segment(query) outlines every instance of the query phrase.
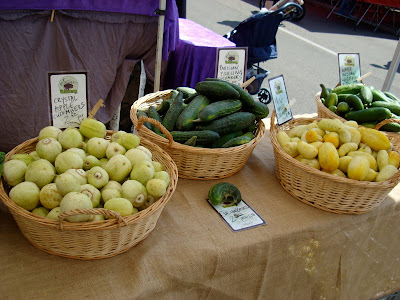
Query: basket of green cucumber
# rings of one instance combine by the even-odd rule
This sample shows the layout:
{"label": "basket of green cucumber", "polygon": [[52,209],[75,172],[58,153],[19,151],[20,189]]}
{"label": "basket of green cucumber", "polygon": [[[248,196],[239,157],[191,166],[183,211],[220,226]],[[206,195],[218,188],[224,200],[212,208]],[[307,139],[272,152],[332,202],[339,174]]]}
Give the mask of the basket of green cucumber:
{"label": "basket of green cucumber", "polygon": [[268,116],[269,112],[268,106],[257,101],[241,87],[215,78],[210,78],[196,84],[195,88],[183,87],[149,94],[137,100],[132,106],[130,116],[138,135],[150,140],[155,143],[167,152],[175,162],[178,168],[179,178],[207,180],[225,178],[234,174],[243,168],[253,150],[263,137],[265,132],[265,126],[262,119]]}
{"label": "basket of green cucumber", "polygon": [[334,89],[327,88],[324,84],[320,84],[321,90],[315,97],[319,117],[328,118],[338,118],[343,121],[352,120],[365,127],[377,129],[384,131],[393,136],[394,139],[400,138],[399,131],[400,133],[400,99],[392,93],[385,91],[385,92],[367,85],[360,83],[354,83],[335,87]]}

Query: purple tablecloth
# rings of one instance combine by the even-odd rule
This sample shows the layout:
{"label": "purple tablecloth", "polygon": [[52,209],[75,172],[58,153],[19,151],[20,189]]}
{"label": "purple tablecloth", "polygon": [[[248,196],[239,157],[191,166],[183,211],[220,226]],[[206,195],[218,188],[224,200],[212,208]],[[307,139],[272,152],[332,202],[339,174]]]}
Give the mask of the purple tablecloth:
{"label": "purple tablecloth", "polygon": [[235,44],[222,36],[190,20],[179,18],[179,42],[175,50],[171,52],[168,65],[164,88],[175,88],[181,86],[194,87],[196,83],[203,80],[208,77],[214,77],[216,69],[217,48],[222,47],[235,47]]}

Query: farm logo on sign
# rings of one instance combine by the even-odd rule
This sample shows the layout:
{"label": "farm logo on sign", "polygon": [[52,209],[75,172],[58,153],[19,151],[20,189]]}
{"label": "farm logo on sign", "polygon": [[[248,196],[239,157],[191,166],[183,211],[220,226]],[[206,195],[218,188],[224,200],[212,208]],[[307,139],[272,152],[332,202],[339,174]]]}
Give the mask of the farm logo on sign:
{"label": "farm logo on sign", "polygon": [[282,93],[283,91],[281,85],[282,84],[278,81],[275,81],[275,85],[274,83],[276,93],[277,95]]}
{"label": "farm logo on sign", "polygon": [[345,66],[355,66],[355,62],[354,57],[349,55],[350,56],[346,56],[344,59],[344,62]]}
{"label": "farm logo on sign", "polygon": [[230,51],[226,54],[225,59],[225,63],[228,64],[238,64],[239,56],[237,52],[233,51]]}
{"label": "farm logo on sign", "polygon": [[78,90],[78,81],[72,76],[63,76],[59,82],[59,87],[60,93],[65,94],[74,93],[76,94]]}

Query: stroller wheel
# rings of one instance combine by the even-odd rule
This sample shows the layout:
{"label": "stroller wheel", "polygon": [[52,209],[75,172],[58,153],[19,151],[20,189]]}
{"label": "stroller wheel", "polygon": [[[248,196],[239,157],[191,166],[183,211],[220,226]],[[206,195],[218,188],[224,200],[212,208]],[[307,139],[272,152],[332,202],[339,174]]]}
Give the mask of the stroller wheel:
{"label": "stroller wheel", "polygon": [[265,88],[261,88],[261,89],[258,94],[259,100],[261,103],[265,104],[269,104],[271,101],[272,100],[270,91],[269,90]]}

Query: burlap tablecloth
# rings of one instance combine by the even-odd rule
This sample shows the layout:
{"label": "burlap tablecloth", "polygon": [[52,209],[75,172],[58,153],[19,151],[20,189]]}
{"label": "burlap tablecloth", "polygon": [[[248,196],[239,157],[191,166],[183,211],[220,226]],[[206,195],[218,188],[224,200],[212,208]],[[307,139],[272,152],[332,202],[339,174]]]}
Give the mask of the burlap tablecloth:
{"label": "burlap tablecloth", "polygon": [[224,180],[239,187],[244,199],[268,224],[239,232],[233,232],[206,201],[208,191],[217,181],[199,181],[179,179],[177,190],[163,211],[153,232],[143,241],[125,253],[106,259],[91,261],[83,261],[64,258],[48,254],[32,246],[23,236],[10,215],[3,206],[0,212],[0,299],[7,299],[241,299],[373,299],[400,290],[400,187],[396,187],[379,207],[371,212],[359,215],[342,215],[326,212],[302,203],[291,196],[282,189],[275,175],[275,165],[272,147],[268,133],[252,154],[245,167],[238,173]]}

